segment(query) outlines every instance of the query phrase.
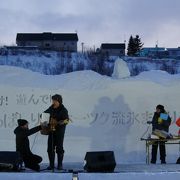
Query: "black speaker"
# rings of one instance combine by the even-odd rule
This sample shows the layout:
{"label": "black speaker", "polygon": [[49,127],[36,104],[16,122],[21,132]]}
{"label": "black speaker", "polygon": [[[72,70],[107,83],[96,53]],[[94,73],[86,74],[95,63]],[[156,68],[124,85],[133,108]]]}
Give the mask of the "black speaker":
{"label": "black speaker", "polygon": [[88,172],[114,172],[114,171],[116,164],[115,160],[114,153],[113,151],[99,151],[97,152],[87,152],[85,156],[85,163],[84,170],[86,170]]}
{"label": "black speaker", "polygon": [[21,157],[19,153],[20,152],[6,151],[0,151],[0,171],[20,171],[22,167],[22,162],[23,162]]}

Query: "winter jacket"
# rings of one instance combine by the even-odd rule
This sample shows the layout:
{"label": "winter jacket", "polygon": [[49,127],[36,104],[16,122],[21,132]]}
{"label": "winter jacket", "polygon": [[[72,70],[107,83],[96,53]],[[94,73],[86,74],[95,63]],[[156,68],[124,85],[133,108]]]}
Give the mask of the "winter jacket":
{"label": "winter jacket", "polygon": [[38,126],[31,129],[25,129],[20,126],[18,126],[14,131],[14,132],[16,136],[16,151],[21,152],[19,153],[23,156],[21,157],[27,156],[31,154],[32,154],[32,153],[29,146],[29,141],[28,136],[29,136],[39,131],[40,129],[41,131],[41,126]]}
{"label": "winter jacket", "polygon": [[51,106],[45,111],[43,112],[48,113],[50,114],[50,118],[54,118],[59,122],[64,120],[69,119],[68,112],[66,108],[65,109],[64,105],[62,105],[57,108],[53,108],[53,106]]}
{"label": "winter jacket", "polygon": [[[169,127],[171,123],[171,119],[168,115],[168,119],[167,120],[163,120],[159,121],[158,119],[160,118],[160,114],[156,112],[155,111],[152,121],[152,128],[153,132],[155,129],[162,130],[163,130],[167,132],[169,131]],[[165,112],[164,112],[164,113],[168,114]]]}

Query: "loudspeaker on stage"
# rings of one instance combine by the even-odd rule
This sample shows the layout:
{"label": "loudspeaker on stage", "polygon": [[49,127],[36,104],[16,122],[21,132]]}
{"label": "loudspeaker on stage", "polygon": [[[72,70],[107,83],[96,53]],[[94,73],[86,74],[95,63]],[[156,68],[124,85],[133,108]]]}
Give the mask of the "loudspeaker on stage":
{"label": "loudspeaker on stage", "polygon": [[23,162],[21,157],[19,153],[18,152],[10,151],[0,151],[0,171],[20,171],[22,167],[22,162]]}
{"label": "loudspeaker on stage", "polygon": [[84,170],[86,170],[88,172],[113,172],[115,168],[116,165],[114,153],[113,151],[100,151],[96,152],[87,152],[85,156],[85,163]]}

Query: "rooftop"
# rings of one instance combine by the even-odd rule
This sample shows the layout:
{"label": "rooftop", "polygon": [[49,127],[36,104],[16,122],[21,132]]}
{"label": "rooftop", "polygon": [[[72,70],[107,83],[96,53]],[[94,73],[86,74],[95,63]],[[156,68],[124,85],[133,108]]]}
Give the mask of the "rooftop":
{"label": "rooftop", "polygon": [[101,45],[101,49],[125,49],[125,43],[102,43]]}
{"label": "rooftop", "polygon": [[16,40],[17,41],[41,41],[45,40],[62,41],[69,41],[73,40],[74,41],[78,41],[78,38],[77,33],[54,33],[48,32],[44,32],[42,33],[17,33]]}

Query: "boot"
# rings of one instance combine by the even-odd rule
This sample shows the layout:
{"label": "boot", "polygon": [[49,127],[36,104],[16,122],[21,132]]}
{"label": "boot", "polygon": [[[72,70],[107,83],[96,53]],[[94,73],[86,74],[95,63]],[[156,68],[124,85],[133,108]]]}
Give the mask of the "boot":
{"label": "boot", "polygon": [[165,160],[161,160],[161,164],[166,164],[166,161]]}
{"label": "boot", "polygon": [[65,154],[59,154],[58,152],[57,156],[58,164],[57,168],[58,170],[62,170],[63,169],[62,164],[63,159],[64,155]]}
{"label": "boot", "polygon": [[48,152],[49,162],[50,162],[48,168],[46,169],[50,170],[53,170],[54,168],[55,154],[55,152]]}

